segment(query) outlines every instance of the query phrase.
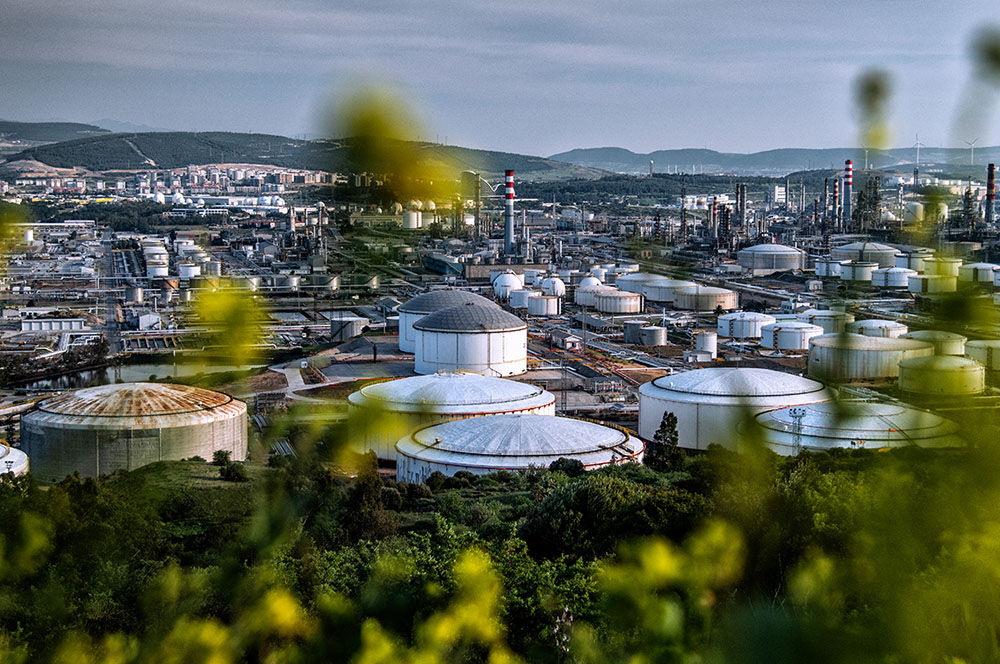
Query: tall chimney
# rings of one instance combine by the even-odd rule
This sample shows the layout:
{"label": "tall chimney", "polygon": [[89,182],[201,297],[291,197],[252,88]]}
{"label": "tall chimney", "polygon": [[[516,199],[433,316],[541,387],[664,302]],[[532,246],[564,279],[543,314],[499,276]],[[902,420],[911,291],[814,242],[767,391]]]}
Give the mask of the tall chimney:
{"label": "tall chimney", "polygon": [[844,190],[843,215],[844,227],[850,227],[851,221],[852,194],[853,184],[853,166],[851,160],[845,160]]}
{"label": "tall chimney", "polygon": [[841,224],[840,189],[840,179],[836,178],[834,181],[833,194],[833,212],[834,226],[838,231],[842,231]]}
{"label": "tall chimney", "polygon": [[993,222],[994,214],[995,188],[995,164],[991,162],[988,166],[988,174],[986,194],[986,201],[985,220],[987,227],[991,227]]}
{"label": "tall chimney", "polygon": [[504,251],[506,256],[513,256],[515,252],[514,229],[514,199],[513,170],[505,170],[505,240]]}

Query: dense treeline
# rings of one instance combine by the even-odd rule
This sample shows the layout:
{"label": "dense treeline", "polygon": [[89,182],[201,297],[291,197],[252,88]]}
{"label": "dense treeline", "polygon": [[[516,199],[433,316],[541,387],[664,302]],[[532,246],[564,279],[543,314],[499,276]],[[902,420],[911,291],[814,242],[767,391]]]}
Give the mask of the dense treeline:
{"label": "dense treeline", "polygon": [[166,218],[165,213],[172,207],[149,200],[123,201],[112,203],[92,204],[82,208],[75,205],[69,206],[42,201],[34,201],[28,204],[32,217],[43,222],[57,222],[82,218],[95,220],[99,226],[107,226],[118,232],[140,232],[147,233],[155,231],[155,226],[163,224]]}

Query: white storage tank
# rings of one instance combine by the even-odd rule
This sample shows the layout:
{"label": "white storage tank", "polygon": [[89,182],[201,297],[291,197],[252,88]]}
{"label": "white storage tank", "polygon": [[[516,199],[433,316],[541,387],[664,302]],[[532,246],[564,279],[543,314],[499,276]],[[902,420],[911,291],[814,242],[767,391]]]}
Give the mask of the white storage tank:
{"label": "white storage tank", "polygon": [[642,294],[644,284],[663,280],[665,276],[655,274],[636,272],[629,272],[619,276],[616,281],[615,284],[618,289],[638,294]]}
{"label": "white storage tank", "polygon": [[713,312],[720,308],[724,311],[730,311],[739,308],[739,297],[737,292],[726,289],[708,286],[695,286],[680,289],[675,292],[674,304],[676,308],[690,310],[698,312]]}
{"label": "white storage tank", "polygon": [[614,289],[604,291],[598,291],[594,292],[596,309],[600,312],[605,313],[638,313],[642,311],[642,296],[635,293]]}
{"label": "white storage tank", "polygon": [[395,445],[399,438],[429,422],[441,419],[462,418],[506,413],[555,414],[555,395],[531,384],[466,372],[442,372],[423,376],[416,376],[366,385],[348,397],[348,424],[352,449],[361,453],[371,450],[381,459],[395,460]]}
{"label": "white storage tank", "polygon": [[805,267],[806,253],[802,250],[797,248],[779,244],[760,244],[739,251],[737,257],[737,263],[754,275],[766,275],[781,271],[800,270]]}
{"label": "white storage tank", "polygon": [[895,256],[900,252],[894,248],[886,245],[870,242],[856,242],[834,248],[831,252],[831,258],[843,261],[849,260],[878,263],[879,267],[891,267],[895,265]]}
{"label": "white storage tank", "polygon": [[840,278],[842,265],[848,261],[829,258],[816,259],[814,267],[816,276],[830,278]]}
{"label": "white storage tank", "polygon": [[762,439],[775,452],[782,455],[795,455],[802,450],[819,451],[835,448],[860,449],[878,449],[913,446],[924,447],[951,447],[964,445],[957,424],[938,415],[899,404],[853,401],[818,403],[769,411],[756,415],[753,426],[746,431]]}
{"label": "white storage tank", "polygon": [[900,361],[907,358],[934,355],[934,346],[926,342],[903,338],[871,337],[850,333],[838,334],[827,334],[814,337],[809,342],[808,374],[817,379],[844,382],[857,380],[894,378],[898,376],[898,366]]}
{"label": "white storage tank", "polygon": [[422,225],[421,210],[405,210],[403,213],[403,228],[409,230],[420,229]]}
{"label": "white storage tank", "polygon": [[953,276],[930,274],[912,275],[908,277],[908,288],[909,292],[918,293],[928,293],[930,294],[955,292],[957,289],[957,277]]}
{"label": "white storage tank", "polygon": [[659,303],[674,303],[676,291],[679,289],[693,287],[698,285],[694,282],[684,280],[662,279],[644,282],[642,288],[642,292],[647,301]]}
{"label": "white storage tank", "polygon": [[937,275],[958,278],[959,270],[963,263],[962,259],[956,258],[938,257],[940,258],[928,258],[924,260],[924,275]]}
{"label": "white storage tank", "polygon": [[523,274],[524,280],[525,285],[534,285],[538,279],[539,275],[545,274],[543,270],[533,269],[525,269]]}
{"label": "white storage tank", "polygon": [[589,275],[584,276],[577,285],[576,288],[590,288],[590,287],[602,285],[602,281],[598,278],[592,274],[587,274]]}
{"label": "white storage tank", "polygon": [[648,346],[659,346],[668,345],[668,328],[660,326],[646,326],[639,330],[641,345]]}
{"label": "white storage tank", "polygon": [[416,334],[414,371],[420,374],[428,374],[440,371],[473,371],[493,376],[509,376],[524,373],[527,369],[527,325],[520,318],[495,306],[483,306],[468,302],[441,310],[423,317],[413,325]]}
{"label": "white storage tank", "polygon": [[405,482],[422,482],[435,471],[451,476],[461,470],[484,475],[499,470],[525,471],[535,468],[545,468],[560,458],[579,460],[587,470],[614,464],[642,461],[644,444],[621,429],[576,419],[528,414],[504,414],[448,421],[424,426],[397,441],[397,480]]}
{"label": "white storage tank", "polygon": [[509,301],[511,308],[520,309],[528,309],[528,298],[537,295],[541,295],[541,291],[533,289],[518,289],[510,292],[509,297]]}
{"label": "white storage tank", "polygon": [[823,329],[816,325],[799,321],[782,321],[762,326],[760,347],[785,351],[803,351],[809,348],[809,340],[825,333]]}
{"label": "white storage tank", "polygon": [[923,271],[925,267],[925,259],[933,257],[933,253],[928,251],[914,251],[914,252],[898,254],[895,259],[895,266],[899,268],[904,268],[919,272]]}
{"label": "white storage tank", "polygon": [[149,278],[167,277],[169,273],[169,268],[168,263],[165,261],[147,261],[146,266],[146,276]]}
{"label": "white storage tank", "polygon": [[844,332],[848,324],[854,322],[854,315],[842,311],[826,310],[818,310],[815,309],[802,312],[797,315],[798,321],[812,324],[821,327],[825,333],[837,333]]}
{"label": "white storage tank", "polygon": [[865,336],[898,338],[908,332],[908,327],[905,325],[896,321],[879,319],[866,319],[864,320],[852,322],[847,325],[847,331],[853,333]]}
{"label": "white storage tank", "polygon": [[993,284],[995,272],[1000,266],[990,263],[981,263],[983,262],[959,266],[958,280],[964,282]]}
{"label": "white storage tank", "polygon": [[425,316],[443,309],[461,304],[472,303],[481,306],[500,307],[486,298],[472,292],[452,289],[440,289],[426,292],[409,300],[398,307],[399,319],[399,349],[408,353],[415,353],[416,335],[413,325]]}
{"label": "white storage tank", "polygon": [[607,271],[603,268],[599,267],[595,267],[591,270],[591,274],[602,283],[603,283],[606,278]]}
{"label": "white storage tank", "polygon": [[695,351],[701,353],[706,353],[714,360],[717,356],[717,342],[718,336],[716,332],[708,331],[701,331],[694,334]]}
{"label": "white storage tank", "polygon": [[972,340],[965,343],[965,355],[985,366],[987,371],[1000,371],[1000,340]]}
{"label": "white storage tank", "polygon": [[561,297],[565,295],[566,291],[565,283],[557,276],[551,276],[544,279],[541,284],[541,290],[545,295],[552,296]]}
{"label": "white storage tank", "polygon": [[184,279],[191,279],[201,275],[201,270],[200,266],[190,261],[178,261],[177,265],[179,278]]}
{"label": "white storage tank", "polygon": [[617,290],[614,287],[601,284],[600,285],[577,288],[574,292],[574,301],[577,305],[589,307],[594,307],[596,304],[596,294],[600,292],[605,292]]}
{"label": "white storage tank", "polygon": [[561,314],[561,298],[555,296],[545,295],[534,295],[527,298],[527,314],[534,316],[557,316]]}
{"label": "white storage tank", "polygon": [[845,281],[860,282],[872,282],[874,271],[880,267],[876,262],[850,261],[846,261],[841,265],[840,274],[840,278]]}
{"label": "white storage tank", "polygon": [[831,399],[833,395],[819,382],[806,378],[771,370],[754,368],[717,368],[713,367],[660,377],[639,387],[639,434],[643,438],[651,441],[659,427],[665,412],[673,412],[678,420],[679,445],[686,448],[703,449],[714,443],[733,448],[738,446],[736,428],[741,421],[762,411],[788,406],[819,402]]}
{"label": "white storage tank", "polygon": [[507,300],[512,291],[523,289],[524,285],[519,276],[511,271],[505,271],[495,277],[492,281],[492,287],[494,296],[500,300]]}
{"label": "white storage tank", "polygon": [[772,315],[756,312],[739,311],[718,316],[718,336],[740,339],[759,339],[762,335],[762,327],[776,322],[776,318]]}
{"label": "white storage tank", "polygon": [[22,450],[12,447],[5,442],[0,441],[0,474],[5,474],[9,473],[15,476],[23,475],[29,472],[30,461],[28,457]]}
{"label": "white storage tank", "polygon": [[985,389],[985,367],[975,360],[948,355],[933,355],[935,356],[908,358],[899,363],[899,386],[902,391],[922,395],[970,395],[982,393]]}
{"label": "white storage tank", "polygon": [[872,285],[884,288],[907,288],[909,283],[909,277],[918,273],[910,268],[898,267],[878,268],[872,272]]}
{"label": "white storage tank", "polygon": [[959,356],[964,355],[967,338],[962,335],[946,331],[932,330],[917,330],[902,335],[903,338],[917,340],[933,344],[936,355],[952,355]]}

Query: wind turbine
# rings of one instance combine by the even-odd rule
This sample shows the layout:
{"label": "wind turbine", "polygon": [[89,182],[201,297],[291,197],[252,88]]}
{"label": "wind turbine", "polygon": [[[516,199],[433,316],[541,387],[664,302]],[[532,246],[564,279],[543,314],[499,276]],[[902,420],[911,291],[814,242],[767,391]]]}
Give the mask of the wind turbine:
{"label": "wind turbine", "polygon": [[916,166],[918,170],[920,163],[919,156],[920,148],[926,146],[919,141],[919,135],[915,135],[916,141],[912,147],[916,147]]}
{"label": "wind turbine", "polygon": [[978,140],[978,137],[970,141],[965,141],[966,144],[970,146],[970,165],[974,165],[974,148]]}

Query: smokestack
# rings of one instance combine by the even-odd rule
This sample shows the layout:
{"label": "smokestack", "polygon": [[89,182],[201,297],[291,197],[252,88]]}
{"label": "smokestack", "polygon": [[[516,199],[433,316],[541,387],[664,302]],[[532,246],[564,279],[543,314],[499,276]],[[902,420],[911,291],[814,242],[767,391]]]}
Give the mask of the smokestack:
{"label": "smokestack", "polygon": [[833,210],[834,226],[839,232],[841,229],[840,196],[840,179],[836,178],[834,181],[833,194]]}
{"label": "smokestack", "polygon": [[829,179],[825,177],[824,182],[824,187],[821,196],[821,206],[822,211],[821,218],[824,220],[828,218],[828,211],[829,207],[828,203],[829,191]]}
{"label": "smokestack", "polygon": [[845,160],[844,190],[843,217],[845,226],[851,225],[852,190],[853,188],[853,166],[851,160]]}
{"label": "smokestack", "polygon": [[505,170],[505,241],[504,250],[506,256],[513,256],[515,252],[514,233],[514,201],[513,170]]}
{"label": "smokestack", "polygon": [[991,162],[988,166],[988,172],[986,196],[986,203],[985,220],[987,227],[991,227],[993,222],[994,214],[995,188],[995,164]]}

